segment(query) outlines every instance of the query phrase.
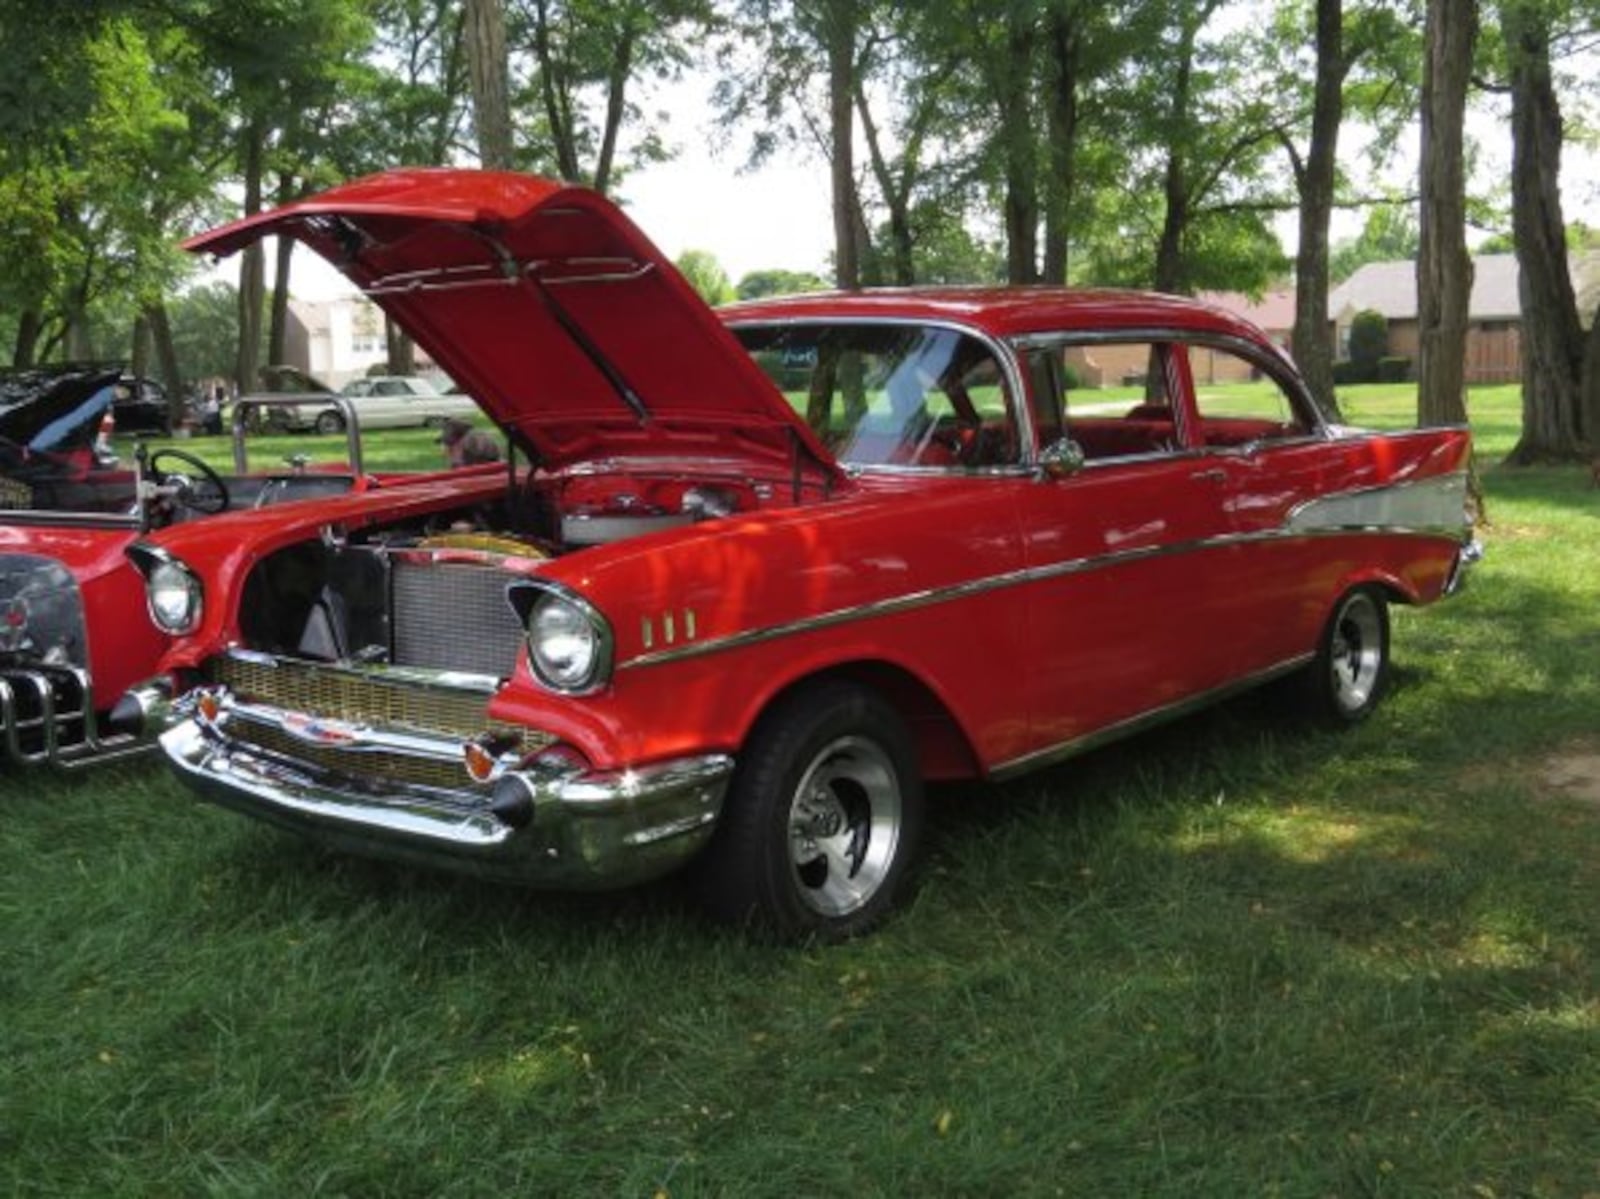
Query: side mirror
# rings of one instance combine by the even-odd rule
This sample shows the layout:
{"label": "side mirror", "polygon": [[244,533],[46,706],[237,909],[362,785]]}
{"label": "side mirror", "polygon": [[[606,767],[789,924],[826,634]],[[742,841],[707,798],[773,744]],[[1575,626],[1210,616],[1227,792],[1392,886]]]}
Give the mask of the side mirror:
{"label": "side mirror", "polygon": [[1082,446],[1070,437],[1063,437],[1051,443],[1041,451],[1038,461],[1039,466],[1046,477],[1056,479],[1069,477],[1082,469],[1086,460]]}

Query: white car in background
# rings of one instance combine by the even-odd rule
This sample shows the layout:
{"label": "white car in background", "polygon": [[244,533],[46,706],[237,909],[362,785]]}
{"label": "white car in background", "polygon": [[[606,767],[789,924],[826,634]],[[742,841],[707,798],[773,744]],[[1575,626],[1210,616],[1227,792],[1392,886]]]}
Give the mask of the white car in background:
{"label": "white car in background", "polygon": [[313,432],[330,435],[346,431],[346,417],[334,400],[337,396],[349,401],[363,431],[382,428],[437,427],[454,417],[473,421],[481,409],[466,395],[441,393],[428,379],[405,376],[377,376],[354,379],[336,393],[316,380],[290,368],[272,368],[269,392],[256,398],[272,401],[264,412],[267,427],[284,432]]}

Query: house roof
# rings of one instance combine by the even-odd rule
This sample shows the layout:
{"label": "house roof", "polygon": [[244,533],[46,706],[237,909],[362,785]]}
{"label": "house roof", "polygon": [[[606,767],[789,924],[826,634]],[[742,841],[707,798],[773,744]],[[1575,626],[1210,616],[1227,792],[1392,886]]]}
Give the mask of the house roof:
{"label": "house roof", "polygon": [[[1407,260],[1365,264],[1329,295],[1329,313],[1336,318],[1348,312],[1375,310],[1389,320],[1416,320],[1418,315],[1415,262]],[[1510,253],[1474,257],[1474,275],[1468,314],[1470,320],[1520,320],[1517,260]]]}
{"label": "house roof", "polygon": [[1286,333],[1293,328],[1295,316],[1295,292],[1292,288],[1267,291],[1257,301],[1242,292],[1201,292],[1196,298],[1252,323],[1268,333]]}

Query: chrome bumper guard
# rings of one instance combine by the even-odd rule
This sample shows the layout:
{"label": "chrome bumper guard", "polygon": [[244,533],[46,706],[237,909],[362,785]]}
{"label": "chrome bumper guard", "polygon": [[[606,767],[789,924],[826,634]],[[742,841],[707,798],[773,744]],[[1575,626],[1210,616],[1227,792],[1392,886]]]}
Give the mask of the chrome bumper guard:
{"label": "chrome bumper guard", "polygon": [[1485,551],[1483,545],[1475,538],[1468,538],[1458,551],[1446,580],[1443,595],[1448,597],[1458,594],[1466,585],[1468,571],[1482,560]]}
{"label": "chrome bumper guard", "polygon": [[253,744],[246,733],[228,735],[233,722],[275,722],[280,728],[305,727],[306,717],[239,702],[221,689],[209,689],[211,717],[198,712],[195,692],[173,705],[159,743],[179,777],[208,801],[348,852],[442,868],[479,877],[554,889],[595,890],[623,886],[660,876],[680,866],[706,843],[717,819],[734,762],[728,755],[704,755],[616,772],[590,772],[501,761],[483,784],[474,784],[463,770],[459,789],[425,785],[359,770],[363,753],[390,764],[406,756],[435,768],[447,761],[462,763],[464,743],[437,736],[362,729],[347,750],[352,770],[338,769]]}
{"label": "chrome bumper guard", "polygon": [[153,739],[122,733],[102,733],[94,709],[92,683],[88,672],[80,668],[35,664],[0,668],[0,765],[47,766],[70,771],[147,752],[155,747]]}

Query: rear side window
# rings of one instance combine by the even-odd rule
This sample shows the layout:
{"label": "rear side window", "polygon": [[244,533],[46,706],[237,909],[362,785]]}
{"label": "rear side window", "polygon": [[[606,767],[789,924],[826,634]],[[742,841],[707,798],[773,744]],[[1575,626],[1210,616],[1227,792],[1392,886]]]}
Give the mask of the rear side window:
{"label": "rear side window", "polygon": [[1254,362],[1230,350],[1207,345],[1189,345],[1187,351],[1199,420],[1199,440],[1208,447],[1227,447],[1300,438],[1314,433],[1316,425],[1302,399]]}

